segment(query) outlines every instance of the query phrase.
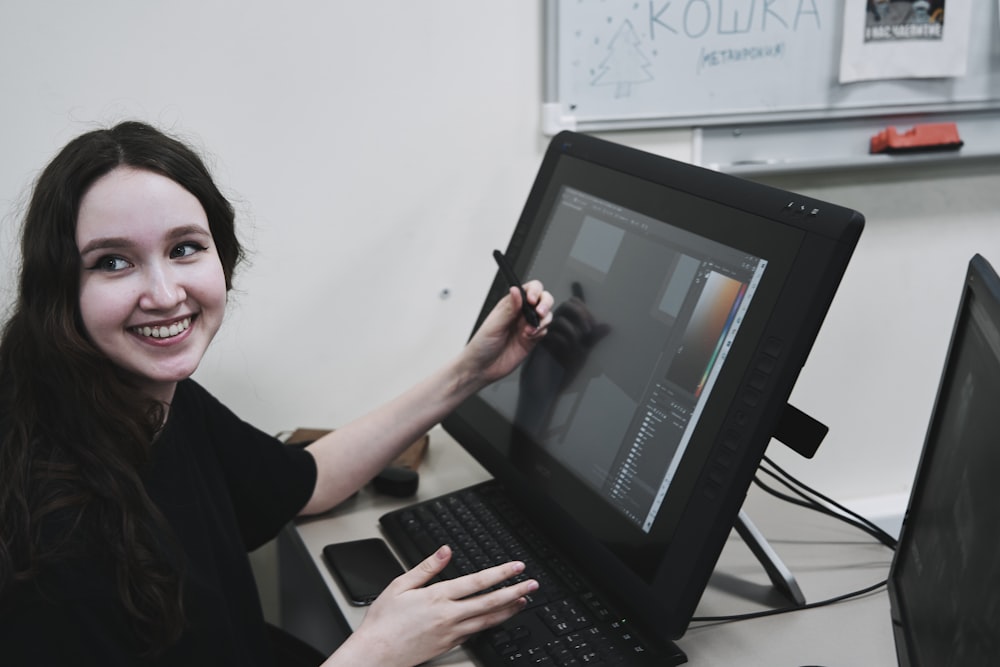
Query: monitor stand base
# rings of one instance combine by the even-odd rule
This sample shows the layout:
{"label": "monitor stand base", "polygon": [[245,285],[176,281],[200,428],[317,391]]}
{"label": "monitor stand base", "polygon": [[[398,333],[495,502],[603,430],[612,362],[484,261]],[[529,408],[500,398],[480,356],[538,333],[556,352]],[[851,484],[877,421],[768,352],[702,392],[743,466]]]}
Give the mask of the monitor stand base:
{"label": "monitor stand base", "polygon": [[805,606],[806,600],[795,577],[750,519],[747,513],[741,509],[734,525],[737,532],[761,564],[768,575],[774,587],[796,606]]}

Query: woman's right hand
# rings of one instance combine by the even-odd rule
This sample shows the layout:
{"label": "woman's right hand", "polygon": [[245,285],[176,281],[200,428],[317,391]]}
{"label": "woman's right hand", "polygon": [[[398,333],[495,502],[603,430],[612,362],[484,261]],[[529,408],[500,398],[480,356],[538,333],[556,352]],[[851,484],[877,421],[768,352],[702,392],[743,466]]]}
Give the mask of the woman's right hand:
{"label": "woman's right hand", "polygon": [[538,588],[537,582],[530,579],[488,592],[483,592],[522,573],[525,565],[520,562],[510,562],[457,578],[427,585],[451,560],[451,548],[443,546],[411,570],[396,578],[372,604],[360,626],[325,664],[330,667],[337,665],[379,665],[383,667],[411,667],[435,657],[459,645],[471,635],[507,620],[524,607],[525,596]]}

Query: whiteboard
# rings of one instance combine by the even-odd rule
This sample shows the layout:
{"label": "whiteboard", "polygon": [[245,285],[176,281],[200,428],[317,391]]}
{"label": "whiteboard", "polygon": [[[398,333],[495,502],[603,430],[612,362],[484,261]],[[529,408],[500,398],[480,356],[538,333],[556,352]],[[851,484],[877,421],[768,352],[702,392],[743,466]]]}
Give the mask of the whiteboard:
{"label": "whiteboard", "polygon": [[998,44],[998,3],[994,0],[965,0],[974,3],[966,76],[952,78],[869,81],[842,84],[838,82],[845,0],[547,0],[544,129],[549,134],[565,129],[587,130],[717,125],[1000,108],[1000,48]]}

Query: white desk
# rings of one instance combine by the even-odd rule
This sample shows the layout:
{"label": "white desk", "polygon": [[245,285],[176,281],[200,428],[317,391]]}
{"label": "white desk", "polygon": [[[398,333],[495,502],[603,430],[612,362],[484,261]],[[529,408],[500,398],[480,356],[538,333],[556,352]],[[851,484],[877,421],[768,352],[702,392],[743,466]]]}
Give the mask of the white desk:
{"label": "white desk", "polygon": [[[801,665],[821,665],[825,667],[886,666],[896,665],[885,588],[864,597],[823,608],[806,610],[759,619],[725,623],[693,623],[684,637],[677,641],[693,667],[733,666],[794,667]],[[827,517],[794,506],[752,489],[744,508],[797,579],[809,603],[868,586],[886,578],[892,553],[859,531]],[[420,485],[416,497],[402,500],[378,495],[367,489],[328,513],[297,522],[296,531],[319,574],[352,627],[359,625],[366,609],[349,605],[321,559],[322,547],[328,543],[379,535],[378,518],[387,511],[488,479],[488,473],[439,427],[431,432],[430,448],[420,470]],[[734,532],[721,555],[716,572],[698,607],[696,616],[718,616],[769,609],[766,603],[778,600],[762,568]],[[476,665],[464,650],[456,650],[430,663],[434,665]]]}

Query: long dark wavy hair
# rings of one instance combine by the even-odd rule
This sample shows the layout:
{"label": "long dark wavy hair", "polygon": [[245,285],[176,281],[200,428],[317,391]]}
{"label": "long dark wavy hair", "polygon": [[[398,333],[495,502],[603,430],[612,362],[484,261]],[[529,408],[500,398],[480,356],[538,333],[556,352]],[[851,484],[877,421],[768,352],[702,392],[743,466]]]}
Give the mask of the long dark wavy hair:
{"label": "long dark wavy hair", "polygon": [[143,487],[142,472],[150,457],[153,441],[164,421],[166,408],[138,392],[132,380],[93,345],[83,327],[79,302],[81,260],[75,237],[80,200],[95,181],[121,165],[148,170],[172,179],[193,194],[204,208],[223,267],[227,289],[231,289],[233,272],[244,254],[235,232],[233,207],[216,186],[201,158],[184,143],[140,122],[125,122],[108,129],[94,130],[72,140],[38,176],[23,223],[18,295],[0,342],[0,596],[10,586],[38,575],[49,564],[98,546],[113,562],[117,593],[141,644],[154,653],[175,642],[184,627],[180,562],[169,550],[171,530]]}

